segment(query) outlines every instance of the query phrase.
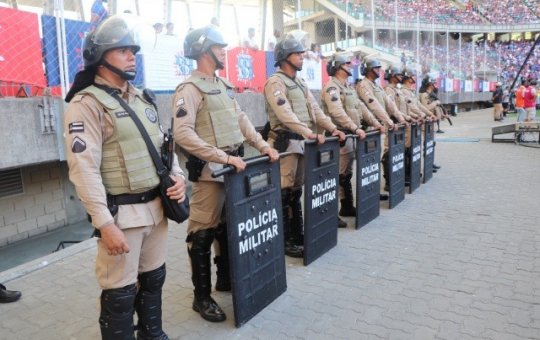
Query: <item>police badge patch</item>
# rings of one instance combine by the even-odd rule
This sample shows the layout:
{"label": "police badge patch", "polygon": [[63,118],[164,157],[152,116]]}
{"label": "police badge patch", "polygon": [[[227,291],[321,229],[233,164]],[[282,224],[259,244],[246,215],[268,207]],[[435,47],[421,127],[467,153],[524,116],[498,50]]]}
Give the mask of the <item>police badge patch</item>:
{"label": "police badge patch", "polygon": [[155,111],[149,108],[146,108],[145,111],[145,113],[150,122],[155,123],[156,123],[157,119],[157,116]]}
{"label": "police badge patch", "polygon": [[73,140],[71,145],[71,149],[73,153],[81,153],[86,150],[86,143],[80,138],[76,136]]}
{"label": "police badge patch", "polygon": [[285,99],[281,98],[279,98],[277,102],[277,105],[280,106],[284,105],[286,103]]}
{"label": "police badge patch", "polygon": [[177,110],[176,117],[179,118],[183,117],[187,115],[187,111],[183,108],[185,107],[181,107]]}

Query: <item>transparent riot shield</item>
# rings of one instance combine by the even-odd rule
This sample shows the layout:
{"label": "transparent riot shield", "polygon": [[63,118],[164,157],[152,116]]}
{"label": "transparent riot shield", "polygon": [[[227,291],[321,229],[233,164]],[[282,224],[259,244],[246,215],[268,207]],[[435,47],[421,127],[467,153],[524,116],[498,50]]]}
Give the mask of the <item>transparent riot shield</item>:
{"label": "transparent riot shield", "polygon": [[366,133],[366,138],[362,140],[357,139],[356,150],[356,229],[360,228],[379,216],[380,210],[380,175],[381,171],[380,167],[381,153],[381,138],[379,130]]}
{"label": "transparent riot shield", "polygon": [[339,143],[337,137],[328,137],[324,144],[317,145],[315,141],[305,141],[304,160],[305,185],[304,192],[304,266],[309,264],[337,245],[338,201],[339,155]]}
{"label": "transparent riot shield", "polygon": [[421,159],[422,155],[421,153],[422,133],[421,126],[417,124],[411,124],[411,144],[410,148],[406,154],[408,160],[406,163],[408,168],[407,171],[409,175],[409,194],[413,193],[420,185],[421,181]]}
{"label": "transparent riot shield", "polygon": [[389,146],[387,163],[388,169],[389,203],[389,208],[391,209],[398,205],[400,202],[404,200],[405,194],[405,158],[404,151],[405,133],[404,126],[400,125],[398,129],[388,131],[388,146]]}
{"label": "transparent riot shield", "polygon": [[434,154],[435,149],[434,140],[434,127],[433,122],[426,122],[424,125],[424,150],[423,154],[424,156],[423,179],[423,183],[425,183],[431,179],[433,174]]}
{"label": "transparent riot shield", "polygon": [[284,253],[283,223],[281,197],[280,173],[279,162],[269,163],[267,155],[246,160],[247,165],[244,171],[237,173],[229,166],[213,174],[214,178],[225,173],[225,184],[226,198],[225,205],[227,221],[230,267],[235,324],[239,328],[278,297],[286,290],[286,277]]}

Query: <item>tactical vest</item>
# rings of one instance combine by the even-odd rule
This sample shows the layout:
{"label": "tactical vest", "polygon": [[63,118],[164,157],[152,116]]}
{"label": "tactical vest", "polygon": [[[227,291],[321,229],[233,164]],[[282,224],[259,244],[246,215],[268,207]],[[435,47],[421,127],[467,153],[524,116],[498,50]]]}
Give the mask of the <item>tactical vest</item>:
{"label": "tactical vest", "polygon": [[[281,72],[277,72],[270,77],[277,77],[281,79],[287,88],[287,92],[285,95],[293,111],[301,122],[306,124],[309,129],[312,129],[313,123],[309,110],[307,98],[308,97],[307,90],[308,92],[307,85],[300,79],[296,77],[296,81]],[[273,130],[278,129],[285,128],[283,124],[279,120],[269,104],[267,103],[267,111],[271,127]],[[265,99],[268,101],[268,98]]]}
{"label": "tactical vest", "polygon": [[402,90],[399,89],[395,86],[393,86],[389,84],[388,86],[389,90],[393,93],[394,99],[396,106],[400,112],[405,113],[407,113],[407,108],[405,98],[404,98]]}
{"label": "tactical vest", "polygon": [[373,82],[367,78],[363,79],[365,80],[361,80],[368,82],[365,84],[370,87],[375,97],[380,104],[383,108],[387,108],[386,107],[384,99],[384,94],[385,96],[383,89],[378,86]]}
{"label": "tactical vest", "polygon": [[[340,94],[340,99],[344,109],[347,114],[357,126],[361,124],[361,118],[359,112],[359,99],[354,88],[343,84],[338,80],[333,77],[331,79],[332,83],[330,86],[334,85],[339,88]],[[329,115],[329,111],[327,106],[323,100],[323,109],[326,114]],[[333,123],[336,124],[336,122],[332,119]]]}
{"label": "tactical vest", "polygon": [[220,148],[231,147],[243,143],[244,139],[238,123],[238,116],[236,112],[234,97],[233,85],[223,79],[218,77],[216,82],[211,83],[202,78],[196,77],[190,77],[180,85],[188,84],[192,84],[201,92],[204,99],[201,110],[197,113],[195,125],[195,131],[200,138],[211,145]]}
{"label": "tactical vest", "polygon": [[[159,178],[146,144],[139,130],[129,115],[122,107],[118,101],[104,91],[94,86],[90,86],[78,93],[83,94],[88,94],[97,100],[105,109],[105,114],[109,115],[114,125],[113,135],[102,145],[102,157],[100,170],[104,187],[109,194],[116,195],[130,193],[140,193],[156,187],[159,183]],[[154,106],[143,100],[142,96],[136,95],[134,101],[129,105],[137,115],[151,139],[155,148],[159,151],[160,135],[158,116]]]}

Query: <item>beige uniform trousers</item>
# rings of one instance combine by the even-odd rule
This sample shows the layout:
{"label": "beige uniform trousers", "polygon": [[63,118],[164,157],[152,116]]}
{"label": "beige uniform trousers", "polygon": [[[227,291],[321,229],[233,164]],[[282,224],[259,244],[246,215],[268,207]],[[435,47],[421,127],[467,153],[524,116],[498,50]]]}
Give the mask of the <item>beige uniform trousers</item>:
{"label": "beige uniform trousers", "polygon": [[137,282],[138,274],[151,271],[158,268],[165,263],[167,251],[168,220],[164,218],[156,225],[152,225],[132,228],[122,229],[131,252],[115,256],[109,255],[101,239],[97,240],[96,277],[98,282],[102,290],[124,287]]}
{"label": "beige uniform trousers", "polygon": [[494,104],[493,111],[493,115],[494,119],[502,119],[503,115],[503,107],[501,103],[497,104]]}
{"label": "beige uniform trousers", "polygon": [[224,222],[223,216],[225,197],[224,182],[206,181],[192,182],[192,195],[190,203],[190,214],[187,233],[189,234],[197,232],[201,230],[213,228],[217,227],[220,222]]}

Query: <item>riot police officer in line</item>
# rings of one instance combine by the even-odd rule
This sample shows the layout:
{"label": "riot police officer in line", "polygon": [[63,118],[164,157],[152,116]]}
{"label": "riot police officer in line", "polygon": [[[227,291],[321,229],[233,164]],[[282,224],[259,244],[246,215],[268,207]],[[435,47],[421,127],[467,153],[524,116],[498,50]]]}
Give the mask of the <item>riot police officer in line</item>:
{"label": "riot police officer in line", "polygon": [[[134,339],[133,315],[136,310],[138,317],[137,339],[169,339],[162,329],[161,296],[166,273],[165,264],[167,248],[168,221],[164,214],[158,188],[159,178],[147,146],[134,122],[117,100],[108,93],[113,90],[127,103],[143,124],[156,149],[160,148],[163,136],[155,107],[151,99],[128,83],[135,78],[136,64],[135,54],[141,49],[126,19],[119,16],[110,16],[85,38],[83,48],[84,70],[78,73],[65,101],[70,103],[65,114],[66,148],[69,176],[95,227],[100,235],[97,242],[96,272],[97,280],[102,289],[99,323],[103,339]],[[176,156],[171,171],[175,184],[166,194],[172,199],[185,200],[185,183]]]}
{"label": "riot police officer in line", "polygon": [[416,83],[413,73],[405,69],[402,74],[402,86],[401,91],[405,98],[407,105],[408,111],[413,112],[419,116],[424,119],[429,119],[433,121],[437,119],[436,115],[429,110],[419,101],[416,95]]}
{"label": "riot police officer in line", "polygon": [[[365,77],[358,84],[356,89],[359,96],[374,115],[391,130],[395,128],[394,122],[405,124],[406,122],[405,116],[400,112],[393,101],[389,98],[385,92],[375,81],[379,78],[382,65],[378,59],[368,59],[365,63],[362,73]],[[387,180],[388,172],[387,166],[388,148],[388,141],[385,137],[385,146],[382,158],[383,166],[383,176]],[[381,199],[388,200],[388,195],[381,195]],[[387,190],[387,184],[384,189]]]}
{"label": "riot police officer in line", "polygon": [[211,297],[211,275],[210,264],[211,246],[216,239],[216,254],[217,276],[216,291],[231,291],[227,239],[227,233],[224,210],[225,191],[222,177],[216,179],[211,177],[211,173],[227,164],[234,166],[237,171],[242,171],[246,166],[241,153],[243,142],[246,141],[261,153],[269,156],[271,161],[278,161],[279,155],[256,131],[246,115],[240,108],[235,98],[234,85],[214,73],[224,67],[226,42],[215,26],[210,25],[203,28],[196,29],[187,34],[184,44],[184,52],[186,57],[197,61],[197,69],[192,72],[191,76],[178,86],[173,97],[174,127],[174,135],[177,142],[190,154],[187,165],[192,186],[192,195],[187,234],[188,252],[191,262],[194,291],[193,310],[200,313],[201,317],[212,322],[220,322],[225,320],[226,316],[221,308]]}
{"label": "riot police officer in line", "polygon": [[421,87],[419,91],[420,93],[420,102],[424,105],[437,116],[437,129],[436,133],[445,133],[440,128],[440,122],[446,115],[441,106],[441,102],[437,98],[435,83],[436,82],[427,75],[422,81]]}
{"label": "riot police officer in line", "polygon": [[[409,110],[406,99],[401,88],[402,77],[403,75],[400,67],[393,65],[385,71],[385,80],[389,81],[385,87],[385,91],[389,98],[394,101],[395,105],[399,109],[401,113],[404,113],[407,120],[416,123],[421,123],[421,115],[416,114],[413,110]],[[407,126],[405,130],[405,155],[410,155],[411,137],[411,127]],[[409,185],[410,181],[409,166],[405,166],[405,185]],[[408,162],[409,157],[405,157],[405,162]]]}
{"label": "riot police officer in line", "polygon": [[304,167],[303,158],[304,144],[303,140],[308,139],[315,140],[319,143],[325,143],[325,138],[323,134],[317,134],[314,129],[318,126],[330,132],[332,136],[338,136],[342,142],[345,138],[344,133],[340,131],[322,111],[314,97],[303,80],[297,77],[297,72],[301,70],[303,65],[305,46],[302,40],[306,39],[307,33],[300,31],[293,31],[276,44],[274,56],[276,66],[280,69],[266,80],[264,91],[270,126],[268,141],[280,152],[288,151],[294,153],[280,160],[280,164],[285,245],[285,253],[292,257],[303,257],[303,219],[301,202]]}
{"label": "riot police officer in line", "polygon": [[[336,53],[327,64],[327,71],[331,78],[324,86],[322,92],[322,105],[324,111],[341,130],[348,134],[355,134],[361,139],[365,138],[365,133],[363,127],[370,126],[384,133],[385,129],[367,108],[363,102],[359,99],[355,90],[348,82],[348,77],[352,76],[351,69],[351,57],[350,53]],[[341,205],[339,215],[352,217],[356,216],[356,209],[353,203],[353,193],[351,181],[353,173],[353,165],[355,157],[354,139],[348,138],[345,143],[340,149],[340,166],[339,177]],[[346,227],[346,223],[340,219],[338,227]]]}

